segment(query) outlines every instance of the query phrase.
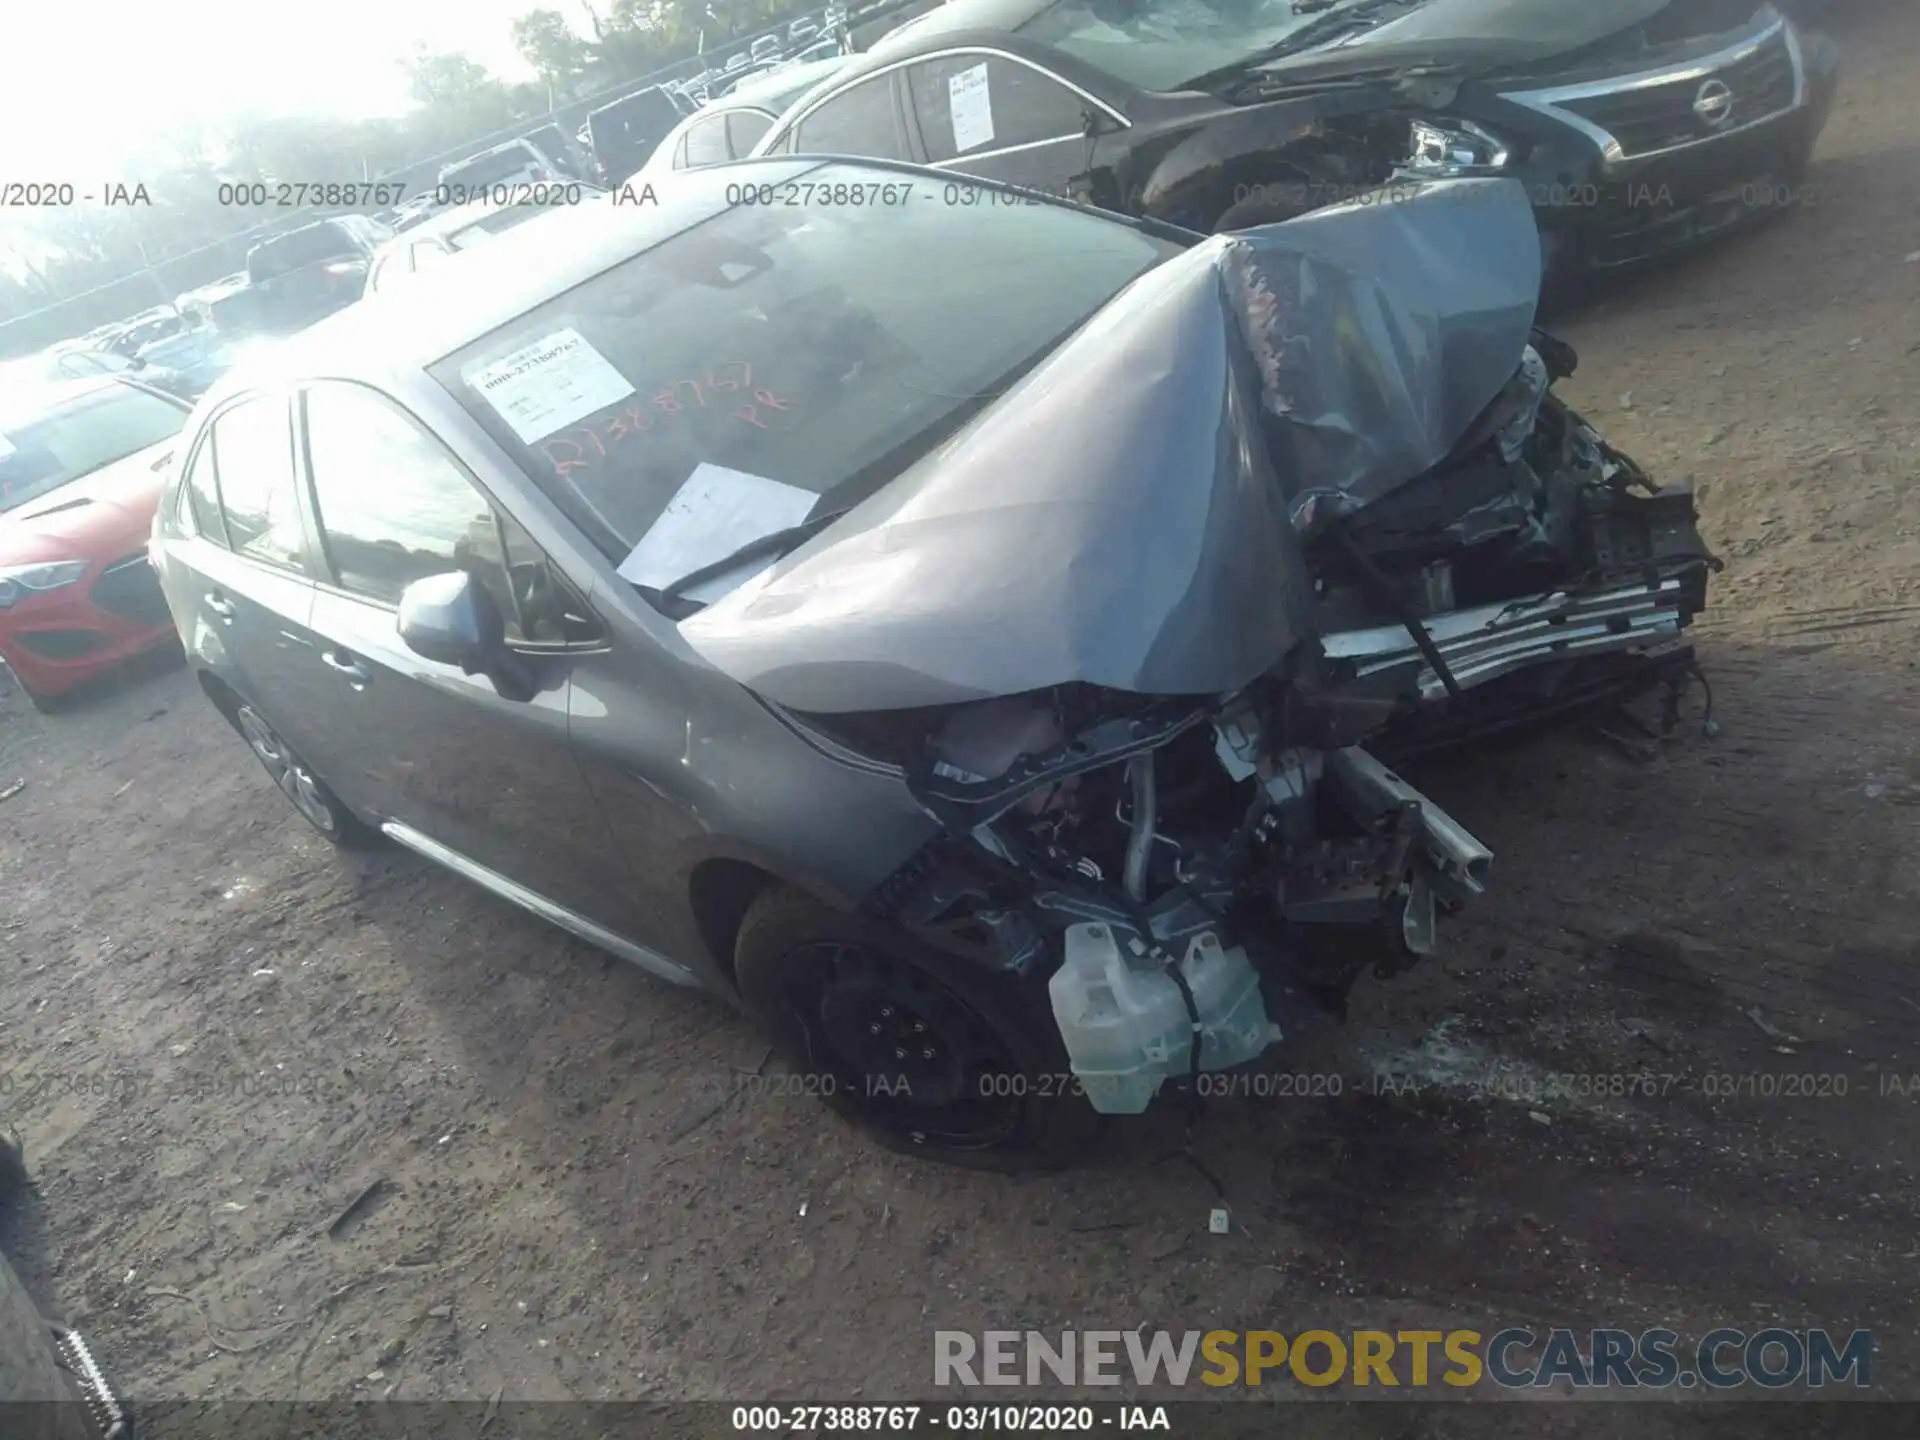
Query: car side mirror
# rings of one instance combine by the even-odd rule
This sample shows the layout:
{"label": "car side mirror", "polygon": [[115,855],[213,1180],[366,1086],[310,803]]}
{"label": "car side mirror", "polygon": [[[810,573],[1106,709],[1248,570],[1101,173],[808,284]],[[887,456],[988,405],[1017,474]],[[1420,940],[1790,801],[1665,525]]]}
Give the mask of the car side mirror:
{"label": "car side mirror", "polygon": [[538,689],[527,664],[507,647],[504,619],[494,598],[484,586],[462,571],[428,576],[406,587],[400,598],[397,628],[404,645],[424,659],[460,668],[465,675],[486,675],[503,699],[529,701]]}
{"label": "car side mirror", "polygon": [[436,663],[460,667],[465,674],[488,673],[507,655],[504,620],[490,592],[464,572],[451,572],[426,577],[407,586],[400,597],[397,625],[403,643],[416,654]]}

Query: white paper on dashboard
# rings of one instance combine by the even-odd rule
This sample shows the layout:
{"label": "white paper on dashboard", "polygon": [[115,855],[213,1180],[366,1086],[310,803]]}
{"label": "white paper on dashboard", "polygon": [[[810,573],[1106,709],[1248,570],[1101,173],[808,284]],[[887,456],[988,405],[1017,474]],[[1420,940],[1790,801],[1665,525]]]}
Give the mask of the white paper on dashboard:
{"label": "white paper on dashboard", "polygon": [[0,460],[3,460],[15,453],[15,447],[4,434],[0,434]]}
{"label": "white paper on dashboard", "polygon": [[[819,494],[770,479],[704,462],[699,464],[616,572],[631,583],[657,589],[717,561],[750,542],[801,523],[818,502]],[[716,577],[685,592],[689,598],[709,603],[772,562],[767,558],[743,564],[741,571]]]}
{"label": "white paper on dashboard", "polygon": [[984,62],[951,76],[948,83],[951,126],[956,150],[963,153],[991,142],[994,137],[987,66]]}
{"label": "white paper on dashboard", "polygon": [[572,327],[556,330],[496,361],[462,374],[464,379],[503,418],[523,443],[534,443],[587,416],[635,393],[635,387]]}

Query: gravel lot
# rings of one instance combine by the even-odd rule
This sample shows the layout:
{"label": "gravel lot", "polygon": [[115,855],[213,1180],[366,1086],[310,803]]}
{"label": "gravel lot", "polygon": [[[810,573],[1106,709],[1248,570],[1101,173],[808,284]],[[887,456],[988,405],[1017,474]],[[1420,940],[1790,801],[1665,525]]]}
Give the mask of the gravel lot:
{"label": "gravel lot", "polygon": [[[1209,1236],[1210,1184],[1178,1158],[1179,1114],[1116,1126],[1089,1166],[1060,1177],[1011,1181],[912,1164],[869,1147],[807,1099],[726,1091],[766,1050],[722,1004],[668,989],[402,853],[345,861],[305,830],[181,670],[137,675],[57,720],[0,696],[0,808],[0,1080],[38,1185],[4,1238],[46,1308],[79,1325],[132,1397],[894,1398],[928,1391],[934,1328],[1610,1325],[1875,1327],[1882,1386],[1914,1394],[1920,1138],[1920,874],[1910,862],[1920,838],[1920,410],[1920,8],[1896,3],[1852,22],[1846,88],[1798,213],[1598,302],[1560,326],[1582,352],[1573,401],[1656,474],[1696,478],[1710,540],[1730,563],[1698,634],[1722,733],[1688,724],[1651,759],[1569,732],[1421,773],[1421,782],[1497,851],[1493,890],[1448,936],[1445,963],[1359,990],[1349,1023],[1298,1036],[1275,1067],[1344,1078],[1340,1097],[1212,1100],[1193,1144],[1227,1189],[1234,1232]],[[1654,1076],[1654,1094],[1616,1095],[1577,1076]],[[1377,1071],[1419,1082],[1362,1094]]]}

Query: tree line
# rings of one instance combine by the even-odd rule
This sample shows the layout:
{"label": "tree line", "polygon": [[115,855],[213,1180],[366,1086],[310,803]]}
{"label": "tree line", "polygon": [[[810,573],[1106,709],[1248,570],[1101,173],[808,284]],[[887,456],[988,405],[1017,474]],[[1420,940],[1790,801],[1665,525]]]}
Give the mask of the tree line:
{"label": "tree line", "polygon": [[[812,7],[787,0],[582,0],[591,33],[578,34],[558,9],[535,8],[512,22],[512,40],[535,78],[507,81],[466,55],[418,47],[404,62],[412,108],[393,118],[234,115],[216,127],[184,126],[147,138],[115,175],[53,177],[0,208],[0,251],[12,252],[0,273],[0,355],[22,354],[138,312],[238,270],[257,239],[332,210],[382,209],[362,182],[391,181],[379,199],[430,189],[441,163],[552,120],[573,131],[593,107],[645,78],[673,78],[721,61],[752,37]],[[346,205],[315,204],[320,188],[332,186]]]}

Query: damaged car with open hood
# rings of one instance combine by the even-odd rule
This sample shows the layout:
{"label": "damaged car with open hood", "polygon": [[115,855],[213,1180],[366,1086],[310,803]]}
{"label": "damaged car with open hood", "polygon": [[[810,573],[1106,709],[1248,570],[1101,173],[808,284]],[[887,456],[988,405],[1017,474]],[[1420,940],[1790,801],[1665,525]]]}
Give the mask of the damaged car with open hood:
{"label": "damaged car with open hood", "polygon": [[195,412],[152,548],[186,650],[209,697],[311,826],[341,846],[395,841],[663,978],[726,994],[772,1031],[802,1087],[898,1148],[970,1164],[1043,1165],[1068,1155],[1100,1113],[1139,1112],[1160,1091],[1284,1045],[1289,998],[1338,1010],[1357,977],[1412,966],[1442,943],[1446,916],[1484,891],[1493,857],[1468,828],[1396,774],[1397,757],[1681,679],[1711,566],[1686,489],[1661,488],[1550,392],[1574,357],[1534,327],[1541,246],[1521,187],[1493,179],[1437,183],[1393,206],[1348,205],[1254,233],[1208,238],[909,165],[781,158],[680,173],[651,205],[578,207],[316,327],[220,383]]}

